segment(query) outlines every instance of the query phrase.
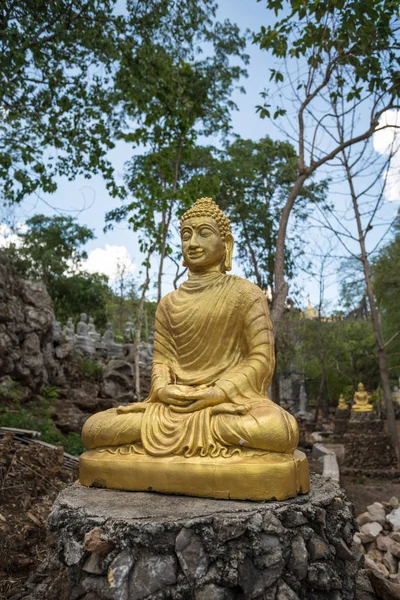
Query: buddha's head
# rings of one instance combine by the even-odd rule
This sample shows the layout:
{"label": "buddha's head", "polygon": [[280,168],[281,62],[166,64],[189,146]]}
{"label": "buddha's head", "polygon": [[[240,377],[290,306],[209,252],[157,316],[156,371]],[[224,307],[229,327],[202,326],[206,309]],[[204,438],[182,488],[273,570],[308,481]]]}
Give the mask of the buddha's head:
{"label": "buddha's head", "polygon": [[209,198],[201,198],[195,202],[192,208],[185,212],[182,218],[180,227],[181,231],[182,249],[184,260],[184,266],[189,267],[190,271],[195,272],[207,271],[217,269],[224,273],[232,268],[233,238],[228,217],[223,213],[215,202]]}
{"label": "buddha's head", "polygon": [[365,390],[363,383],[360,382],[358,385],[358,391],[360,392],[364,392]]}

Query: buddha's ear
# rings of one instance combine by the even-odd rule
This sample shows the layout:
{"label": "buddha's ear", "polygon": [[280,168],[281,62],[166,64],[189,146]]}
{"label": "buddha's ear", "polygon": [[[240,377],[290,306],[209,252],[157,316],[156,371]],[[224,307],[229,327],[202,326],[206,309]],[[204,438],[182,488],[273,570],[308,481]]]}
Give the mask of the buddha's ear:
{"label": "buddha's ear", "polygon": [[225,271],[230,271],[232,268],[232,259],[234,243],[234,239],[232,235],[231,234],[227,234],[225,238],[225,244],[226,252],[224,262],[224,267]]}

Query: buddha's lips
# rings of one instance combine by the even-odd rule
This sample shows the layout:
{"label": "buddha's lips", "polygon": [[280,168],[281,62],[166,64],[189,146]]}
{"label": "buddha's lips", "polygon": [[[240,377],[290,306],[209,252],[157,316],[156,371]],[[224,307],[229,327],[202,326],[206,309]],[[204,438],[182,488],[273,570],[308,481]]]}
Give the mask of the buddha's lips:
{"label": "buddha's lips", "polygon": [[195,252],[189,252],[188,254],[189,258],[196,258],[200,257],[204,255],[204,251],[199,251]]}

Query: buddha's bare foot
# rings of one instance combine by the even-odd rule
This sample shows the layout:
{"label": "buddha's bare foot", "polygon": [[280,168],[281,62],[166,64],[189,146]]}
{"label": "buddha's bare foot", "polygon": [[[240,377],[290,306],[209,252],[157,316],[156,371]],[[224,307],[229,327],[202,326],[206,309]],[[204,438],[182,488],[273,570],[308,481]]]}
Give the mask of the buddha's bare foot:
{"label": "buddha's bare foot", "polygon": [[147,404],[140,402],[136,402],[138,403],[133,403],[125,406],[121,406],[117,407],[117,414],[124,414],[140,412],[145,412],[147,407]]}
{"label": "buddha's bare foot", "polygon": [[247,405],[238,405],[230,403],[224,403],[214,407],[210,410],[212,415],[221,414],[240,415],[244,415],[248,413],[250,409]]}

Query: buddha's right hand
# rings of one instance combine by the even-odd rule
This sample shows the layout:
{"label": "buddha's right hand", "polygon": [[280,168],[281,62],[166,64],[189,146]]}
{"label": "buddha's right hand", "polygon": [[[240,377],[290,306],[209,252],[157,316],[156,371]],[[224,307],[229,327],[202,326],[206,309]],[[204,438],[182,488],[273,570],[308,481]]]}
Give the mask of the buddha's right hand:
{"label": "buddha's right hand", "polygon": [[179,406],[183,407],[191,404],[192,400],[188,399],[188,395],[193,391],[193,387],[185,385],[168,384],[165,387],[158,391],[158,400],[166,404],[175,406]]}
{"label": "buddha's right hand", "polygon": [[124,406],[124,405],[117,407],[117,414],[125,414],[132,413],[145,412],[148,405],[142,402],[137,402],[135,403],[129,404]]}
{"label": "buddha's right hand", "polygon": [[214,415],[220,414],[239,415],[246,415],[249,411],[249,407],[244,404],[223,403],[218,405],[211,408],[211,414]]}

